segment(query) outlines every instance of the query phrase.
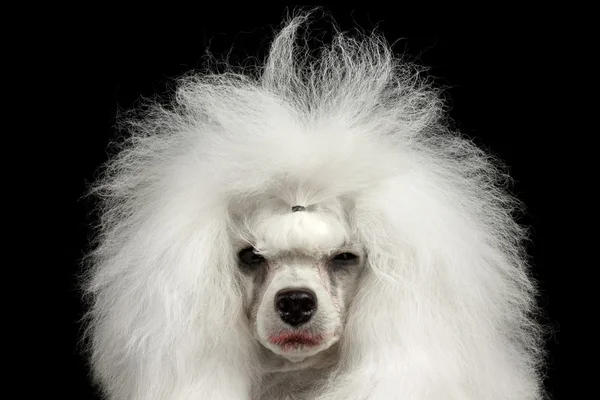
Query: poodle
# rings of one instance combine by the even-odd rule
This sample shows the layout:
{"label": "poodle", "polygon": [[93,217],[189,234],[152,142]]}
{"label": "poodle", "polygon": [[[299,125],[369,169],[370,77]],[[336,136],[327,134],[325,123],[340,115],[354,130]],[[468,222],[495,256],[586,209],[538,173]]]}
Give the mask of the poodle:
{"label": "poodle", "polygon": [[541,381],[543,352],[535,303],[536,289],[529,272],[523,243],[527,233],[514,219],[521,206],[506,189],[507,177],[500,162],[452,130],[440,92],[416,65],[394,55],[380,34],[339,32],[316,52],[308,46],[310,12],[290,17],[275,36],[264,64],[251,68],[227,67],[227,71],[190,74],[177,81],[177,89],[169,102],[151,101],[121,121],[127,134],[89,192],[98,199],[99,218],[93,248],[88,256],[84,287],[88,301],[87,348],[94,378],[106,399],[115,400],[393,400],[530,400],[544,398]]}

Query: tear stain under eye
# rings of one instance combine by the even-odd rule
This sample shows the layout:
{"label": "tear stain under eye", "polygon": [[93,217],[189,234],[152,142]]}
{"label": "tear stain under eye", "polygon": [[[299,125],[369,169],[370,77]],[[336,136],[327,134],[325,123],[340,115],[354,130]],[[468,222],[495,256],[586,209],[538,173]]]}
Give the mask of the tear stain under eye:
{"label": "tear stain under eye", "polygon": [[268,261],[265,261],[263,265],[257,270],[254,276],[253,281],[255,288],[263,286],[266,281],[268,274],[268,273],[271,268]]}
{"label": "tear stain under eye", "polygon": [[320,280],[325,287],[327,291],[333,295],[332,289],[333,289],[337,286],[337,282],[334,279],[333,274],[329,273],[327,266],[327,262],[322,261],[317,264],[318,273]]}
{"label": "tear stain under eye", "polygon": [[273,268],[272,264],[267,260],[266,261],[259,271],[257,270],[253,279],[251,302],[250,304],[251,312],[255,319],[262,298],[269,284],[270,279],[268,278],[273,278],[272,274],[270,274]]}
{"label": "tear stain under eye", "polygon": [[328,289],[331,294],[335,297],[334,294],[335,289],[337,289],[338,285],[338,276],[336,276],[336,274],[331,273],[327,273],[328,280],[326,281],[329,283],[329,287]]}

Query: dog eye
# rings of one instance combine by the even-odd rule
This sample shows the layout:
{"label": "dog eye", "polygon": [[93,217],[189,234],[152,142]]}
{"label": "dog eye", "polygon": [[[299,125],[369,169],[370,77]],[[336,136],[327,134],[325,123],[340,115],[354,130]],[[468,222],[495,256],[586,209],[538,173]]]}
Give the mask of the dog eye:
{"label": "dog eye", "polygon": [[261,264],[265,261],[264,257],[256,253],[254,247],[249,247],[242,250],[238,253],[238,258],[241,263],[250,266],[257,266]]}
{"label": "dog eye", "polygon": [[341,266],[345,266],[349,265],[356,264],[358,260],[358,256],[352,253],[346,252],[345,253],[341,253],[332,258],[331,263],[335,265]]}

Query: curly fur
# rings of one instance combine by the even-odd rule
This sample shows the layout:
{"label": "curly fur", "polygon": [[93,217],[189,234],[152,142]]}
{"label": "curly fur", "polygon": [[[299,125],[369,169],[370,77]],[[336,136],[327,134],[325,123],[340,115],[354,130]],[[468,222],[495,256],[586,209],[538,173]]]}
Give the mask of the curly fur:
{"label": "curly fur", "polygon": [[243,294],[233,242],[239,238],[232,226],[232,208],[275,193],[288,205],[315,205],[345,199],[343,212],[367,254],[367,265],[351,302],[334,366],[319,376],[306,398],[320,400],[541,399],[539,329],[533,318],[535,289],[529,276],[522,244],[526,233],[513,219],[518,203],[505,191],[507,177],[493,158],[449,129],[441,97],[411,64],[394,57],[386,43],[379,36],[338,34],[316,56],[296,37],[309,15],[303,14],[290,19],[275,38],[266,61],[260,69],[191,75],[181,79],[170,105],[153,104],[125,122],[129,134],[91,192],[100,199],[100,218],[96,247],[90,255],[86,290],[90,300],[88,332],[93,373],[108,400],[248,400],[265,378],[257,363],[256,345],[243,310]]}

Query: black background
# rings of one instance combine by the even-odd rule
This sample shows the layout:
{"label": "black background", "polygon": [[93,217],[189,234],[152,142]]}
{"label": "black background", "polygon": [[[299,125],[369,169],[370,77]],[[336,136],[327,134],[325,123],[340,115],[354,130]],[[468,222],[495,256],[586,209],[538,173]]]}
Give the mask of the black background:
{"label": "black background", "polygon": [[[116,9],[111,17],[96,15],[92,9],[85,11],[77,21],[54,27],[59,34],[45,43],[47,54],[55,54],[54,73],[44,100],[52,109],[51,125],[61,133],[44,136],[52,154],[49,166],[58,178],[52,182],[52,199],[58,203],[49,222],[61,232],[54,238],[61,242],[52,249],[59,261],[50,274],[61,302],[52,314],[53,345],[62,361],[55,369],[58,375],[52,386],[59,398],[96,399],[88,378],[88,371],[76,347],[81,333],[78,321],[83,311],[74,276],[80,269],[79,263],[88,246],[91,203],[81,198],[99,165],[107,159],[106,146],[115,134],[114,125],[117,109],[130,109],[141,96],[166,95],[175,77],[203,66],[202,59],[207,45],[216,56],[228,55],[232,64],[249,63],[249,57],[263,58],[270,39],[286,14],[286,7],[282,5],[241,9],[224,7],[219,11],[194,12],[193,18],[178,26],[172,23],[179,15],[192,12],[183,8],[172,14],[147,19],[122,16]],[[327,7],[343,31],[359,26],[369,31],[375,27],[392,43],[397,53],[404,53],[430,68],[429,73],[445,91],[456,127],[480,145],[497,155],[508,165],[515,181],[514,192],[528,207],[520,222],[531,228],[531,243],[528,248],[535,276],[540,282],[540,302],[554,333],[548,340],[549,364],[546,386],[556,399],[562,398],[561,305],[564,291],[553,238],[557,235],[556,196],[554,182],[566,178],[556,164],[556,146],[552,138],[558,128],[553,122],[553,74],[557,72],[555,50],[559,44],[542,39],[537,30],[517,20],[505,22],[511,29],[496,32],[464,28],[461,34],[429,35],[405,28],[408,18],[393,11],[396,7],[367,6],[357,7]]]}

